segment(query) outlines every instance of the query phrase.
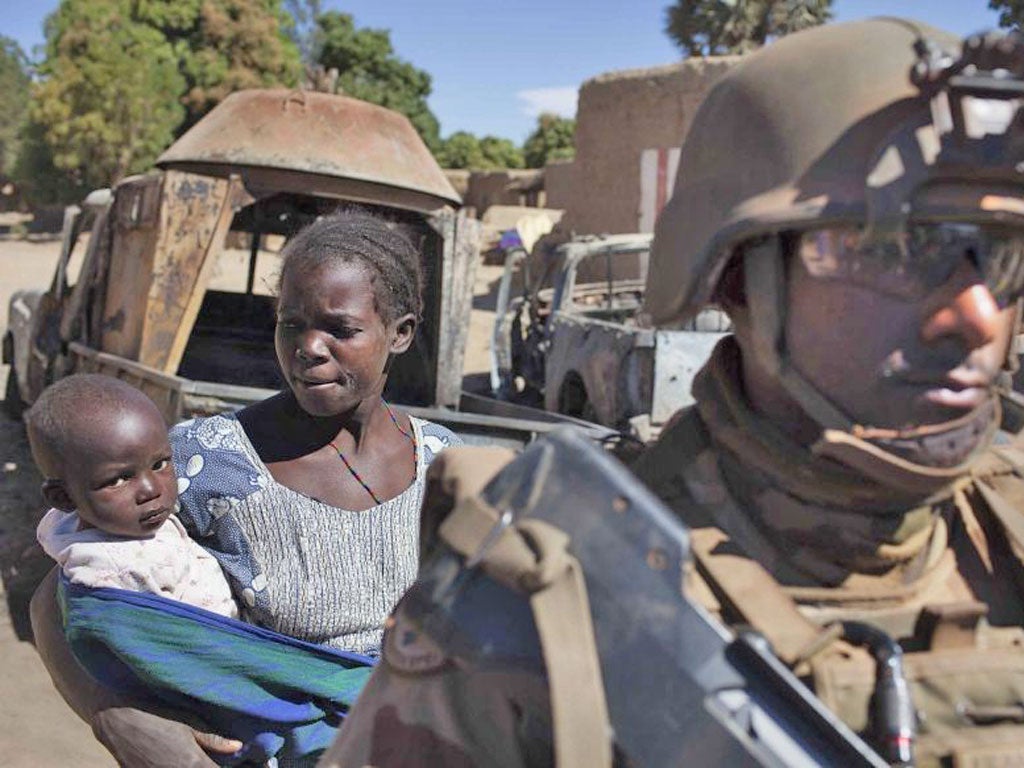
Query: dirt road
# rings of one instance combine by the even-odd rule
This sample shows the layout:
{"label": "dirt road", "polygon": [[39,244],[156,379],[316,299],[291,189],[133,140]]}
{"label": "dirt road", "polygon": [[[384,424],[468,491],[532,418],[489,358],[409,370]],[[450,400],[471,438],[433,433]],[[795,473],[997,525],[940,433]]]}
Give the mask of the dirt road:
{"label": "dirt road", "polygon": [[[4,598],[0,613],[0,764],[8,768],[43,768],[73,765],[82,768],[106,768],[115,762],[93,738],[91,730],[70,711],[53,687],[30,642],[26,608],[33,589],[51,565],[34,540],[34,528],[43,510],[38,491],[40,480],[31,460],[22,425],[0,413],[0,593]],[[60,244],[55,242],[37,243],[0,240],[0,332],[6,328],[8,300],[14,291],[45,286],[51,279]],[[7,366],[0,366],[0,388],[6,383]]]}
{"label": "dirt road", "polygon": [[[40,479],[32,463],[22,425],[0,414],[0,597],[6,598],[0,609],[0,766],[7,768],[44,768],[73,765],[79,768],[100,768],[114,765],[111,757],[94,741],[90,729],[78,720],[55,691],[30,642],[27,608],[32,591],[51,565],[34,540],[34,530],[43,510],[38,491]],[[46,287],[51,279],[59,250],[59,242],[0,241],[0,335],[6,328],[9,298],[17,289]],[[465,372],[476,388],[485,381],[489,363],[489,343],[493,316],[494,287],[502,268],[482,265],[477,274],[473,316],[470,327]],[[240,255],[224,259],[212,281],[219,287],[235,291],[244,287],[246,260]],[[260,293],[273,281],[274,265],[261,260],[257,283]],[[9,367],[0,365],[0,388],[6,383]]]}

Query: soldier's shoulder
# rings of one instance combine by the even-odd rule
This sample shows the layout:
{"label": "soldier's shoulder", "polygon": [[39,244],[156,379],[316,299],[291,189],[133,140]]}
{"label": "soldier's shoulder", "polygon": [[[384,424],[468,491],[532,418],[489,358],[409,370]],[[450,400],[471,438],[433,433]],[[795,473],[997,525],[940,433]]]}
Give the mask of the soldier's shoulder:
{"label": "soldier's shoulder", "polygon": [[659,495],[662,486],[675,483],[680,477],[684,467],[696,460],[699,455],[710,447],[708,432],[696,408],[692,406],[678,411],[666,424],[658,438],[644,449],[630,466],[635,475]]}

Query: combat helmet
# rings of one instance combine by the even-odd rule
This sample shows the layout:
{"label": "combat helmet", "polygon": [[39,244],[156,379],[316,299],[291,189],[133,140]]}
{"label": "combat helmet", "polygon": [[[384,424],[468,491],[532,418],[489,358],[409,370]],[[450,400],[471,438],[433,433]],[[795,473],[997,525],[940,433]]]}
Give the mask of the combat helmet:
{"label": "combat helmet", "polygon": [[[644,309],[656,324],[673,324],[694,316],[711,298],[726,265],[739,246],[778,248],[779,233],[826,227],[858,227],[864,242],[900,253],[909,221],[945,221],[1024,226],[1024,125],[1019,108],[1024,101],[1024,47],[1019,36],[996,33],[972,37],[964,41],[921,23],[882,17],[866,21],[824,26],[789,36],[744,59],[716,84],[699,110],[682,149],[675,190],[657,223]],[[751,307],[755,351],[814,419],[827,429],[851,430],[851,421],[786,364],[782,340],[784,308],[779,292],[781,259],[752,259],[748,250],[745,260],[761,271],[746,276],[757,283],[758,307]],[[1019,257],[1006,267],[1022,275]]]}

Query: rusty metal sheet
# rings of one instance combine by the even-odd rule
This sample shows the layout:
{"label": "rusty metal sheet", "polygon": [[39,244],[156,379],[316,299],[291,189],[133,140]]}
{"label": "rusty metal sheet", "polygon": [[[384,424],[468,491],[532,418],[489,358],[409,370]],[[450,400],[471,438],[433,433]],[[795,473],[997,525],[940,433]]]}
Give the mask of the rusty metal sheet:
{"label": "rusty metal sheet", "polygon": [[463,367],[468,331],[467,319],[472,309],[473,285],[479,257],[480,224],[461,212],[432,218],[431,223],[444,238],[442,269],[441,309],[439,317],[437,360],[439,360],[435,404],[457,407],[461,396]]}
{"label": "rusty metal sheet", "polygon": [[100,347],[102,351],[137,360],[145,317],[146,296],[151,280],[155,247],[158,235],[157,221],[163,174],[156,173],[127,179],[118,185],[114,203],[110,212],[111,233],[108,258],[104,271],[105,293],[102,318],[100,322]]}
{"label": "rusty metal sheet", "polygon": [[428,212],[446,205],[461,206],[461,199],[407,118],[390,110],[350,98],[327,93],[280,90],[245,90],[229,96],[170,147],[158,160],[156,165],[224,177],[238,172],[255,195],[283,191],[357,199],[378,204]]}
{"label": "rusty metal sheet", "polygon": [[589,403],[593,407],[598,423],[616,427],[627,418],[642,410],[642,406],[629,401],[625,377],[626,362],[637,346],[637,331],[619,325],[568,313],[557,313],[551,320],[551,347],[546,359],[545,406],[548,410],[558,411],[562,388],[570,377],[577,376],[583,381]]}
{"label": "rusty metal sheet", "polygon": [[[187,310],[192,303],[198,309],[194,296],[202,297],[212,258],[222,245],[232,211],[229,196],[230,182],[176,171],[166,171],[164,180],[159,231],[145,309],[145,321],[137,361],[155,368],[175,370],[184,345],[180,340],[183,322],[190,326],[196,317],[187,317]],[[187,340],[189,326],[184,335]]]}

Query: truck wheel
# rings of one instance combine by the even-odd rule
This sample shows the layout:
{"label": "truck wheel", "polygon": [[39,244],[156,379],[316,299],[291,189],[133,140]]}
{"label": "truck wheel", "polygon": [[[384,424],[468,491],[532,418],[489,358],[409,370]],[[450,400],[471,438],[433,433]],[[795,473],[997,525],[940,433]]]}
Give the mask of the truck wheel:
{"label": "truck wheel", "polygon": [[25,409],[25,404],[21,396],[17,381],[15,369],[12,364],[9,370],[5,389],[4,404],[4,411],[11,419],[20,420]]}
{"label": "truck wheel", "polygon": [[559,400],[559,413],[595,423],[599,423],[596,411],[590,401],[585,385],[579,376],[570,374],[566,379],[561,390]]}

